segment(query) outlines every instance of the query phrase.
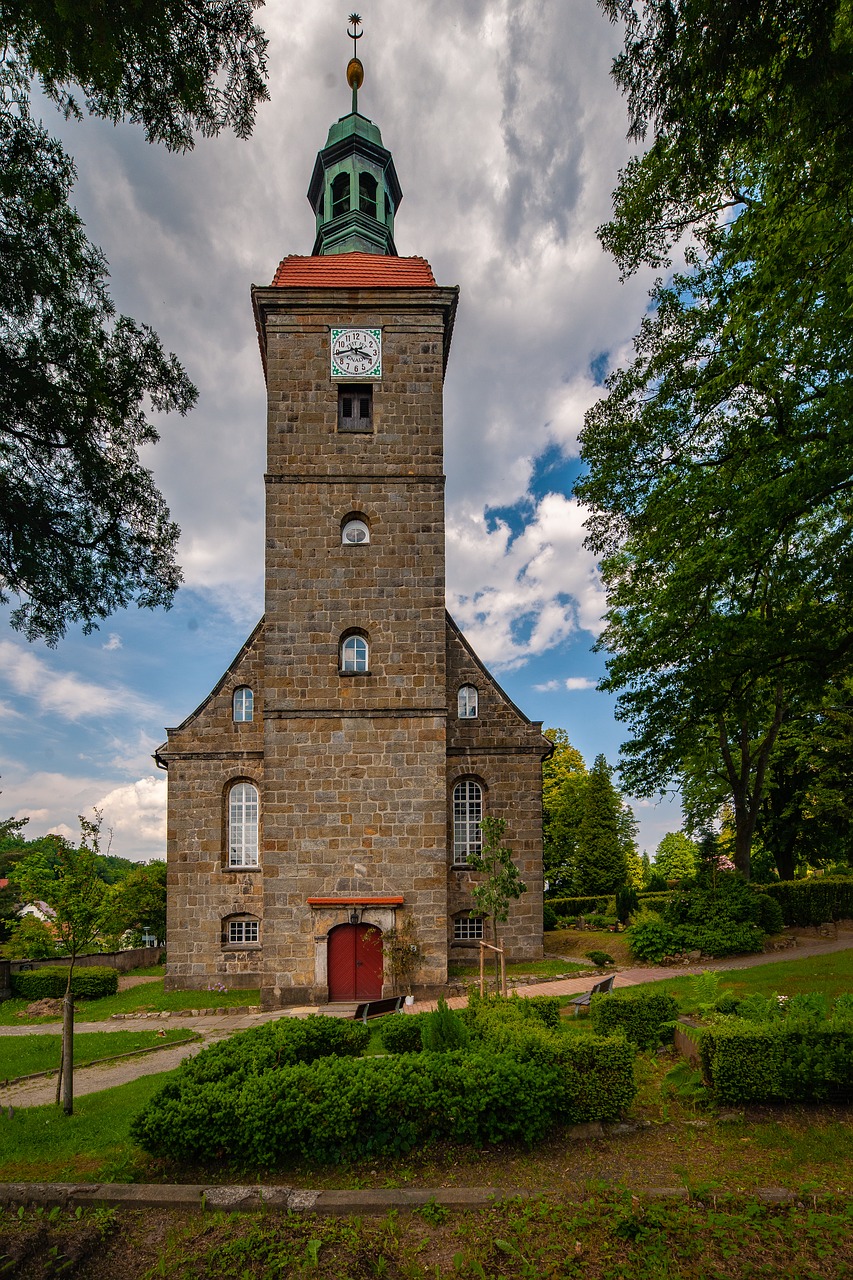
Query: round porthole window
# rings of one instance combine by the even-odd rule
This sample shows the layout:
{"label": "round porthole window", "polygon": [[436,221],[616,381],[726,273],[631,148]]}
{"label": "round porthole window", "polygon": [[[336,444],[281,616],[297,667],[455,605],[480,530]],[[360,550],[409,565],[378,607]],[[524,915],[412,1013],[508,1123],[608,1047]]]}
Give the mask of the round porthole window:
{"label": "round porthole window", "polygon": [[370,539],[369,533],[369,529],[365,521],[358,519],[352,519],[345,523],[342,530],[342,544],[355,545],[368,543]]}

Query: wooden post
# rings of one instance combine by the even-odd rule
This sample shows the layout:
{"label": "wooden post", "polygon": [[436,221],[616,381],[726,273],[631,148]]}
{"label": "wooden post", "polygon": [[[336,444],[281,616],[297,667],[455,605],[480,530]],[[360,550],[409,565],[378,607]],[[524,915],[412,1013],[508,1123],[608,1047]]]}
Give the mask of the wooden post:
{"label": "wooden post", "polygon": [[506,971],[504,950],[501,946],[500,951],[501,983],[502,995],[505,999],[507,996],[507,992]]}
{"label": "wooden post", "polygon": [[480,947],[480,995],[481,999],[484,998],[485,993],[484,986],[484,970],[485,946],[481,940]]}
{"label": "wooden post", "polygon": [[73,997],[69,991],[65,996],[63,1004],[63,1049],[62,1053],[63,1073],[63,1088],[62,1092],[64,1113],[70,1116],[73,1112],[73,1048],[74,1012]]}

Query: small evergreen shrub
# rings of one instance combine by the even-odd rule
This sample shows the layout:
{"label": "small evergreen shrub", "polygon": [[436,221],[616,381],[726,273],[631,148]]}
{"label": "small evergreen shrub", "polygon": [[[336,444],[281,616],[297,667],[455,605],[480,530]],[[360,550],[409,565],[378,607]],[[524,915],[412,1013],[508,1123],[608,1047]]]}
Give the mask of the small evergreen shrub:
{"label": "small evergreen shrub", "polygon": [[764,893],[757,893],[758,910],[757,923],[766,934],[775,934],[781,932],[784,926],[782,907],[776,899]]}
{"label": "small evergreen shrub", "polygon": [[783,1020],[762,1024],[753,1024],[739,1020],[710,1027],[701,1036],[701,1056],[704,1073],[719,1101],[729,1104],[772,1101],[808,1101],[847,1100],[853,1097],[853,1021],[802,1024]]}
{"label": "small evergreen shrub", "polygon": [[422,1048],[422,1030],[425,1018],[430,1015],[421,1013],[409,1015],[394,1014],[382,1019],[378,1027],[378,1034],[383,1046],[388,1052],[396,1054],[405,1053],[419,1053]]}
{"label": "small evergreen shrub", "polygon": [[639,908],[638,894],[632,886],[624,886],[617,891],[615,902],[616,914],[620,922],[626,924],[630,916],[637,912]]}
{"label": "small evergreen shrub", "polygon": [[601,968],[614,964],[613,958],[607,953],[599,950],[596,950],[585,953],[586,958],[590,959],[596,967]]}
{"label": "small evergreen shrub", "polygon": [[447,1004],[443,996],[438,999],[437,1009],[424,1015],[421,1025],[422,1048],[426,1051],[442,1053],[452,1050],[466,1048],[469,1042],[469,1032],[465,1023]]}
{"label": "small evergreen shrub", "polygon": [[305,1018],[284,1018],[255,1027],[209,1046],[195,1057],[184,1059],[179,1068],[182,1077],[200,1084],[225,1081],[232,1076],[243,1078],[288,1065],[313,1062],[327,1056],[354,1057],[362,1054],[370,1039],[370,1029],[361,1023],[313,1014]]}
{"label": "small evergreen shrub", "polygon": [[593,995],[590,1002],[590,1016],[595,1033],[605,1036],[615,1031],[622,1031],[628,1040],[642,1049],[653,1049],[663,1040],[672,1040],[673,1028],[665,1025],[674,1023],[678,1015],[678,1004],[674,997],[664,994],[633,995],[623,992],[612,992],[606,995]]}
{"label": "small evergreen shrub", "polygon": [[627,930],[627,937],[632,956],[649,963],[659,963],[664,956],[672,954],[679,949],[678,940],[675,930],[667,924],[660,914],[651,910],[642,909]]}
{"label": "small evergreen shrub", "polygon": [[[12,991],[15,996],[30,1000],[46,998],[61,998],[65,993],[68,983],[68,968],[45,966],[34,970],[26,970],[12,975]],[[71,991],[74,998],[95,999],[117,994],[119,973],[116,969],[105,966],[89,966],[73,969]]]}
{"label": "small evergreen shrub", "polygon": [[543,905],[543,927],[545,931],[551,931],[560,928],[560,919],[551,903],[547,901]]}

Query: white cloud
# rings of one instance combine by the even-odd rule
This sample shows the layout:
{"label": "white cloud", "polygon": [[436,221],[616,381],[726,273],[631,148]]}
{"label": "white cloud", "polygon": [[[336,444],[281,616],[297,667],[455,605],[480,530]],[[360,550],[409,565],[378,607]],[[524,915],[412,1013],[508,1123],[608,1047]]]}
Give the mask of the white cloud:
{"label": "white cloud", "polygon": [[107,641],[102,645],[102,649],[109,652],[119,650],[123,647],[121,636],[118,633],[110,632]]}
{"label": "white cloud", "polygon": [[113,836],[113,852],[139,859],[158,857],[164,858],[166,853],[166,807],[167,785],[165,777],[150,776],[141,778],[134,783],[117,787],[100,797],[95,806],[103,812],[102,849],[105,849],[107,834],[111,829]]}
{"label": "white cloud", "polygon": [[541,684],[535,684],[533,687],[536,692],[555,692],[561,688],[561,682],[558,680],[550,680]]}
{"label": "white cloud", "polygon": [[16,694],[33,700],[41,713],[58,715],[63,720],[76,721],[86,718],[98,720],[118,712],[153,715],[152,705],[129,690],[116,686],[99,685],[83,679],[74,673],[59,671],[32,652],[11,641],[0,641],[0,676],[4,676]]}
{"label": "white cloud", "polygon": [[575,691],[595,689],[597,684],[596,680],[585,677],[570,677],[565,679],[565,688],[569,691]]}
{"label": "white cloud", "polygon": [[520,666],[528,657],[550,650],[580,629],[597,633],[605,600],[593,556],[584,549],[583,510],[577,502],[560,494],[548,494],[537,504],[532,518],[520,535],[513,539],[508,524],[498,520],[490,530],[484,517],[473,515],[464,521],[449,520],[447,546],[448,574],[448,607],[483,660],[504,669]]}

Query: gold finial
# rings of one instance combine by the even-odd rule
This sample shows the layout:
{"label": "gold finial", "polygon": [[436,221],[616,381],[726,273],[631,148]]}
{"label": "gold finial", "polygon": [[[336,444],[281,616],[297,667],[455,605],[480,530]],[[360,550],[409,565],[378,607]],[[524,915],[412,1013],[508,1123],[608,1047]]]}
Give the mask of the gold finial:
{"label": "gold finial", "polygon": [[352,113],[357,115],[357,93],[364,80],[364,69],[360,60],[357,56],[357,40],[364,34],[359,29],[362,20],[358,13],[352,13],[349,17],[348,34],[353,41],[353,55],[348,64],[346,74],[347,81],[352,90]]}

